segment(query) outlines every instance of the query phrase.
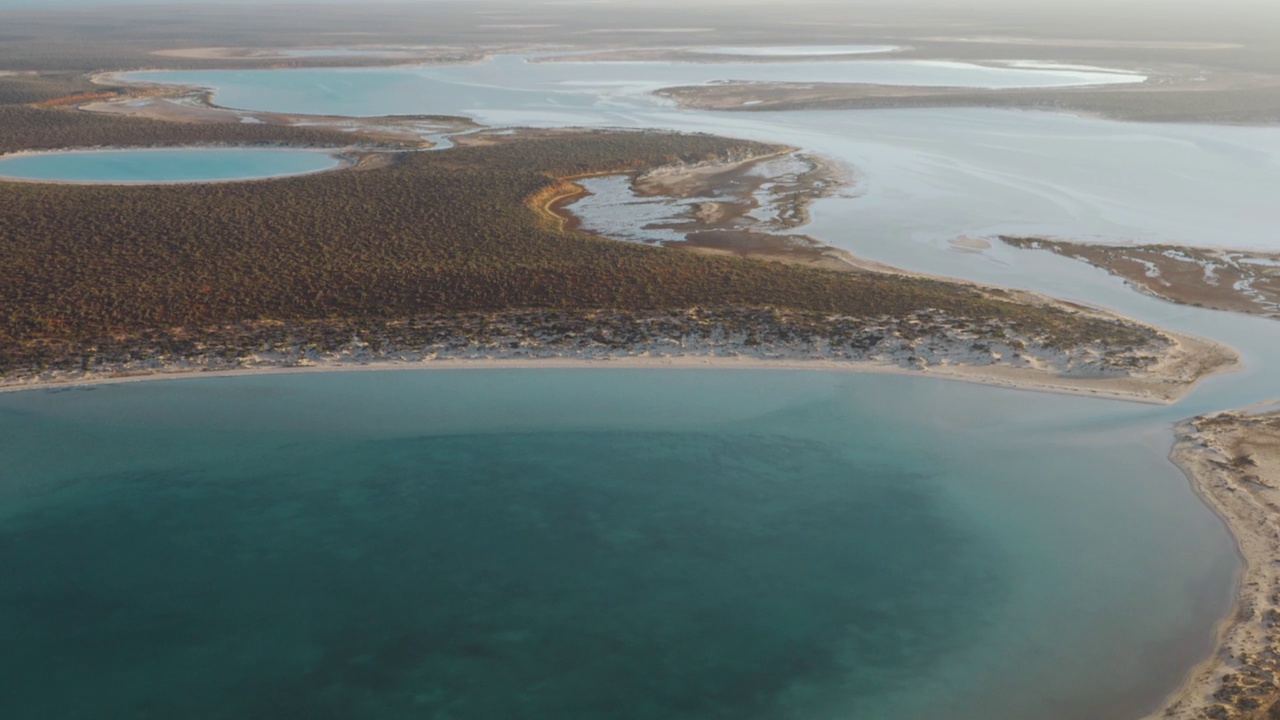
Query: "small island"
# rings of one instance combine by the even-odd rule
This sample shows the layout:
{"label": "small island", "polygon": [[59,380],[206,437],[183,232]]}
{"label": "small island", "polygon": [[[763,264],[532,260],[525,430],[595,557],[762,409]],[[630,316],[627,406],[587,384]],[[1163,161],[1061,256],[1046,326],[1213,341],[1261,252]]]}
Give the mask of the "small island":
{"label": "small island", "polygon": [[1197,248],[1161,244],[1149,245],[1112,245],[1075,242],[1050,238],[1002,236],[1001,240],[1010,246],[1031,250],[1043,250],[1085,262],[1124,279],[1127,283],[1145,293],[1176,303],[1227,311],[1275,317],[1280,317],[1280,254],[1259,251]]}

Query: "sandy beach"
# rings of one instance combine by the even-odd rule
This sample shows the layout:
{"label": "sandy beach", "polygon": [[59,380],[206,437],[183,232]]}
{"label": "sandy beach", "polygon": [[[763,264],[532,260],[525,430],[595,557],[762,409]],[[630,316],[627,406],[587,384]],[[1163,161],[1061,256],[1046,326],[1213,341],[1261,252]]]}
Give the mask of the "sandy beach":
{"label": "sandy beach", "polygon": [[1218,648],[1212,657],[1199,666],[1160,712],[1149,717],[1177,720],[1259,720],[1276,717],[1272,708],[1280,699],[1277,675],[1280,671],[1280,658],[1274,650],[1280,643],[1280,567],[1276,566],[1280,553],[1280,414],[1253,415],[1239,410],[1195,418],[1177,426],[1177,442],[1170,456],[1186,473],[1197,493],[1228,525],[1246,564],[1234,612],[1222,624]]}
{"label": "sandy beach", "polygon": [[623,355],[604,351],[581,353],[576,356],[487,356],[474,352],[471,357],[439,355],[408,359],[371,356],[361,348],[302,361],[282,356],[253,356],[237,364],[178,361],[152,363],[146,366],[82,371],[51,371],[36,375],[0,379],[0,392],[7,392],[198,377],[218,377],[309,372],[374,371],[608,368],[612,369],[765,370],[877,373],[928,377],[1016,389],[1157,404],[1173,404],[1205,377],[1238,369],[1238,360],[1229,349],[1203,339],[1180,336],[1173,338],[1175,347],[1164,361],[1139,377],[1092,377],[1063,375],[1044,365],[1011,366],[969,365],[948,361],[935,365],[920,365],[907,356],[873,360],[855,360],[814,357],[763,357],[759,349],[713,349],[701,354]]}

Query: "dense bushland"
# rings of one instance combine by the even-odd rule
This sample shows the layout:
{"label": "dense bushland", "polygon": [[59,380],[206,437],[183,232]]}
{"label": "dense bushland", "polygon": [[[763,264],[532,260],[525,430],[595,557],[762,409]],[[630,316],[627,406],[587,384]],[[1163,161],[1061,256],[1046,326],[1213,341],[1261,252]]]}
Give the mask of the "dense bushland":
{"label": "dense bushland", "polygon": [[716,137],[633,132],[595,133],[425,153],[404,153],[385,169],[241,183],[145,187],[0,183],[0,345],[13,349],[35,341],[82,341],[161,328],[207,326],[239,321],[401,317],[521,308],[656,310],[696,307],[774,307],[866,317],[899,316],[932,308],[956,317],[994,318],[1066,345],[1102,339],[1140,343],[1147,335],[1126,326],[991,298],[958,284],[886,275],[853,275],[623,243],[562,231],[525,202],[569,175],[764,152],[767,146]]}

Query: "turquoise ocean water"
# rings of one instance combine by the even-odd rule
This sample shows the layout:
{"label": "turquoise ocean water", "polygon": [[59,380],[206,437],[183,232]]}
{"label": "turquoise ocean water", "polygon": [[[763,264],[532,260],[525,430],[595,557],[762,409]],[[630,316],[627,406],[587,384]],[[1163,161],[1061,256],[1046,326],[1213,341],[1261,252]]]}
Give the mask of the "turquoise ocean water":
{"label": "turquoise ocean water", "polygon": [[1209,648],[1212,625],[1227,609],[1235,560],[1230,539],[1167,460],[1166,409],[894,377],[793,372],[476,370],[343,373],[172,381],[0,395],[0,704],[12,718],[697,718],[826,719],[991,718],[1130,719],[1151,708]]}

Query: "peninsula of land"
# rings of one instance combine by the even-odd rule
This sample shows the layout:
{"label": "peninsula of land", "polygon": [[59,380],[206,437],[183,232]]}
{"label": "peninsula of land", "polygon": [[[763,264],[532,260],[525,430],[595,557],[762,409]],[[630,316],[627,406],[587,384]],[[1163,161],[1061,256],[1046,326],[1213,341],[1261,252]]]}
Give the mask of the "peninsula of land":
{"label": "peninsula of land", "polygon": [[[8,183],[0,233],[6,251],[1,257],[0,383],[21,385],[150,372],[475,358],[598,360],[612,358],[749,358],[764,363],[824,362],[885,369],[914,369],[971,380],[1169,403],[1201,378],[1235,364],[1234,353],[1213,343],[1175,336],[1135,322],[1037,296],[846,263],[836,250],[775,233],[803,223],[808,200],[833,190],[833,174],[824,163],[794,157],[792,148],[701,135],[573,130],[478,135],[447,151],[394,154],[362,172],[344,171],[259,182],[151,187]],[[578,191],[576,177],[631,173],[642,192],[699,194],[734,185],[736,195],[681,220],[692,252],[613,241],[576,231],[557,214]],[[792,168],[769,192],[774,218],[741,225],[766,177],[753,171],[768,165]]]}

